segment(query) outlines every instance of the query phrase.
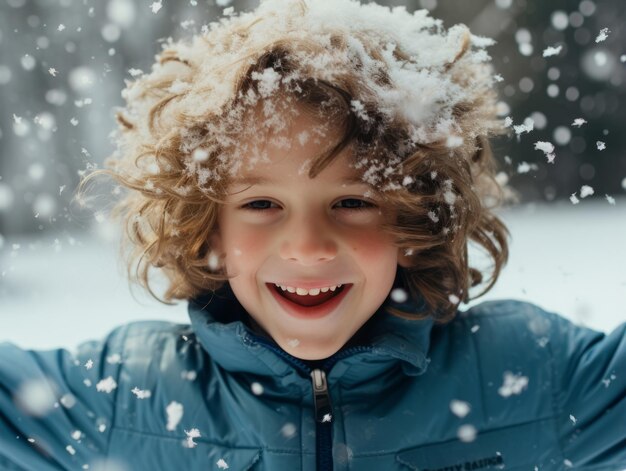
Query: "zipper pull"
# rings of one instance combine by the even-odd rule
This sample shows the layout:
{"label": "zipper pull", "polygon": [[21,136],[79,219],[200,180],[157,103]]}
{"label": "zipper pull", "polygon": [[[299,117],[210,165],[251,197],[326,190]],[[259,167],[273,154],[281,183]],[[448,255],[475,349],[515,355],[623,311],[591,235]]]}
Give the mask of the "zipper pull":
{"label": "zipper pull", "polygon": [[332,422],[332,410],[325,372],[320,369],[315,369],[311,372],[314,400],[316,422],[323,423]]}

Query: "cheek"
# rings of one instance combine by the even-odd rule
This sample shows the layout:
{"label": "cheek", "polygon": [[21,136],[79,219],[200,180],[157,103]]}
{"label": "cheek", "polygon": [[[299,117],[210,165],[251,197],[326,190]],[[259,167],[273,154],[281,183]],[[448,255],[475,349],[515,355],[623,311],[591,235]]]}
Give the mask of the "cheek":
{"label": "cheek", "polygon": [[392,239],[386,234],[381,231],[362,231],[351,238],[351,245],[353,254],[362,260],[374,263],[382,261],[390,257],[396,257],[397,249],[393,244]]}
{"label": "cheek", "polygon": [[262,231],[256,231],[247,229],[243,227],[238,227],[232,226],[224,230],[222,235],[226,257],[228,263],[238,267],[244,265],[263,253],[263,249],[269,247],[267,238]]}

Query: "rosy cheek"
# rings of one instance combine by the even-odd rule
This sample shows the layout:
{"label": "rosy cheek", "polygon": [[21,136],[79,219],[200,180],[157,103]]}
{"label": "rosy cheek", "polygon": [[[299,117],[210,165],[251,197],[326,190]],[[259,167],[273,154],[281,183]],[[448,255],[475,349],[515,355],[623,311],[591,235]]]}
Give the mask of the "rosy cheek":
{"label": "rosy cheek", "polygon": [[395,252],[396,250],[390,237],[381,231],[361,231],[352,238],[350,245],[358,256],[368,260],[375,260],[385,256],[391,252]]}
{"label": "rosy cheek", "polygon": [[240,262],[254,258],[255,254],[260,254],[264,247],[268,246],[267,242],[263,236],[256,231],[249,231],[247,232],[242,230],[240,231],[233,231],[231,237],[226,239],[227,253],[230,258],[236,262]]}

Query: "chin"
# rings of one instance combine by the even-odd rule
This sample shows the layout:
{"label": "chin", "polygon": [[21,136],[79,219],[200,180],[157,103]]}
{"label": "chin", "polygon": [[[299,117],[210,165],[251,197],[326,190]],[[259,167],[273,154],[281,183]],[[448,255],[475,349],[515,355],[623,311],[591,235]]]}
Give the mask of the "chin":
{"label": "chin", "polygon": [[302,348],[301,346],[295,347],[285,345],[283,348],[284,350],[293,356],[302,360],[322,360],[327,358],[339,351],[340,347],[336,348],[321,349],[319,348]]}

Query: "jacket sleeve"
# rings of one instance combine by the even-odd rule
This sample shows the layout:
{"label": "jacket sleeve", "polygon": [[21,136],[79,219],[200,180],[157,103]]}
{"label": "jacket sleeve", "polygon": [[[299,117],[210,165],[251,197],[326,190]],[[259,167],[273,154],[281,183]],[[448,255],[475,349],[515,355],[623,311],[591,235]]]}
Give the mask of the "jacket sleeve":
{"label": "jacket sleeve", "polygon": [[45,351],[24,350],[10,343],[0,343],[0,470],[68,470],[93,469],[89,464],[103,463],[106,458],[108,442],[115,409],[116,386],[123,356],[123,328],[118,328],[102,341],[92,341],[81,344],[74,353],[64,349]]}
{"label": "jacket sleeve", "polygon": [[557,427],[563,453],[565,468],[603,470],[626,469],[626,322],[607,334],[578,326],[561,317],[554,315],[552,334],[549,344],[554,356],[555,388],[554,394],[557,418]]}

